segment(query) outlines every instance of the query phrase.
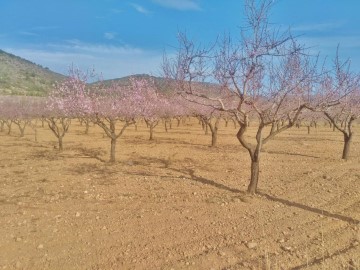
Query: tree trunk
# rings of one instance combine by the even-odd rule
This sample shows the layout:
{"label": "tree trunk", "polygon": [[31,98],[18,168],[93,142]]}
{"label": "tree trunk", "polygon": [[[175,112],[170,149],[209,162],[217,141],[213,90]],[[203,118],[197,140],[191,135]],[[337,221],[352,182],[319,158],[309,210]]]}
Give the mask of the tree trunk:
{"label": "tree trunk", "polygon": [[86,125],[84,134],[85,132],[86,136],[89,132],[90,121],[89,120],[85,120],[85,125]]}
{"label": "tree trunk", "polygon": [[203,130],[205,130],[205,125],[204,121],[200,118],[199,120],[199,124],[201,124]]}
{"label": "tree trunk", "polygon": [[153,124],[148,125],[150,126],[150,135],[149,140],[153,140],[153,130],[154,128]]}
{"label": "tree trunk", "polygon": [[209,127],[211,132],[212,138],[212,140],[211,147],[215,147],[217,144],[217,134],[220,121],[220,117],[216,117],[214,122],[212,124],[211,119],[207,122],[207,124]]}
{"label": "tree trunk", "polygon": [[347,160],[348,160],[350,152],[350,148],[352,139],[352,134],[351,132],[348,136],[348,134],[344,133],[344,145],[343,150],[342,159]]}
{"label": "tree trunk", "polygon": [[7,121],[6,124],[8,128],[8,133],[6,134],[10,135],[11,134],[12,126],[12,121]]}
{"label": "tree trunk", "polygon": [[217,128],[213,128],[212,130],[211,128],[212,135],[211,133],[212,137],[212,141],[211,146],[214,147],[217,145]]}
{"label": "tree trunk", "polygon": [[62,136],[58,136],[58,141],[59,151],[63,151],[63,137]]}
{"label": "tree trunk", "polygon": [[251,194],[255,194],[257,192],[257,188],[259,177],[260,159],[260,155],[262,147],[263,142],[262,135],[262,131],[264,127],[262,123],[259,125],[258,130],[256,136],[256,141],[257,141],[256,145],[252,145],[247,142],[244,135],[246,132],[247,127],[246,122],[245,120],[243,124],[240,123],[240,128],[237,134],[237,137],[242,146],[247,149],[251,159],[251,176],[247,191]]}
{"label": "tree trunk", "polygon": [[34,133],[34,138],[35,142],[38,142],[37,130],[36,126],[34,129],[35,135]]}
{"label": "tree trunk", "polygon": [[20,137],[24,137],[25,129],[25,125],[24,127],[20,127],[19,125],[20,135]]}
{"label": "tree trunk", "polygon": [[309,124],[307,127],[308,134],[310,134],[310,130],[311,128]]}
{"label": "tree trunk", "polygon": [[257,158],[251,160],[251,175],[250,184],[248,185],[248,189],[247,191],[251,194],[255,194],[257,190],[258,181],[259,177],[259,170],[260,166],[259,159]]}
{"label": "tree trunk", "polygon": [[256,146],[254,150],[249,152],[251,159],[251,176],[250,183],[248,186],[248,193],[253,194],[257,193],[257,188],[259,177],[260,159],[260,155],[263,141],[262,140],[262,131],[264,126],[260,125],[257,132],[256,138],[257,142]]}
{"label": "tree trunk", "polygon": [[115,158],[116,144],[117,138],[113,137],[112,136],[111,141],[110,157],[109,163],[110,162],[112,163],[115,162]]}

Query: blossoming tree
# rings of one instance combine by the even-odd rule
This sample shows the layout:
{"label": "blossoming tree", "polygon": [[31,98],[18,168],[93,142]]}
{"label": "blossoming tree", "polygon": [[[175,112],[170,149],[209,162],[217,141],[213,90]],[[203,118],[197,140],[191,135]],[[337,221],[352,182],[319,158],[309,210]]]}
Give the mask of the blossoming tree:
{"label": "blossoming tree", "polygon": [[[210,49],[195,45],[185,34],[179,34],[179,47],[177,56],[172,59],[165,58],[163,66],[165,75],[175,80],[179,92],[183,95],[195,97],[196,102],[200,102],[217,110],[230,113],[235,117],[239,125],[237,138],[242,146],[248,151],[251,161],[251,177],[248,189],[248,193],[256,193],[258,184],[261,152],[263,145],[280,133],[293,126],[309,102],[307,98],[314,89],[312,85],[316,71],[314,61],[307,55],[302,47],[294,40],[289,32],[280,33],[269,26],[268,19],[272,1],[266,0],[260,1],[258,6],[254,0],[247,0],[245,3],[248,25],[242,32],[240,42],[233,42],[230,37],[225,37],[217,50]],[[218,90],[205,93],[194,86],[199,82],[203,82],[206,78],[210,81],[218,81]],[[252,141],[248,140],[248,128],[250,119],[257,119],[257,132]],[[288,119],[283,126],[276,128],[278,123],[284,120],[284,118]]]}

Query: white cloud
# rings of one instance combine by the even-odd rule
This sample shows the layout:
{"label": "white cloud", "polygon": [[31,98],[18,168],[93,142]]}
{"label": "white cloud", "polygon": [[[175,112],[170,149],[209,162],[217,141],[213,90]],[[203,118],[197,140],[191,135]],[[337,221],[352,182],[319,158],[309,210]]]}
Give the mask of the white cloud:
{"label": "white cloud", "polygon": [[351,59],[352,65],[351,69],[360,72],[360,37],[356,36],[328,35],[330,36],[303,36],[297,39],[299,42],[309,48],[311,54],[316,55],[320,52],[320,62],[326,58],[327,58],[328,67],[332,65],[332,62],[336,55],[337,46],[339,45],[339,55],[340,59]]}
{"label": "white cloud", "polygon": [[123,13],[123,10],[119,9],[115,9],[115,8],[111,10],[111,12],[116,14]]}
{"label": "white cloud", "polygon": [[58,29],[61,27],[55,26],[34,26],[36,27],[32,27],[31,30],[37,31],[41,31],[52,30]]}
{"label": "white cloud", "polygon": [[118,33],[112,32],[105,32],[104,34],[104,38],[110,40],[116,39],[115,38],[117,34]]}
{"label": "white cloud", "polygon": [[360,49],[360,37],[356,36],[346,36],[336,35],[332,35],[330,36],[304,36],[300,38],[299,37],[300,42],[305,44],[308,46],[315,46],[319,48],[319,51],[324,50],[328,50],[327,49],[335,51],[339,43],[341,49]]}
{"label": "white cloud", "polygon": [[102,44],[85,43],[80,41],[81,40],[74,39],[70,40],[66,40],[65,43],[59,44],[48,44],[48,46],[54,50],[61,51],[70,51],[78,53],[97,54],[125,54],[123,55],[132,54],[142,54],[144,51],[140,48],[129,46],[130,45],[117,46]]}
{"label": "white cloud", "polygon": [[38,34],[32,32],[24,31],[20,31],[19,34],[26,36],[38,36]]}
{"label": "white cloud", "polygon": [[13,48],[3,48],[8,52],[49,68],[52,70],[66,75],[70,66],[73,65],[78,67],[83,70],[94,68],[96,72],[101,73],[105,79],[117,78],[134,74],[144,73],[156,75],[159,74],[162,57],[162,52],[156,51],[146,50],[129,46],[110,46],[102,44],[88,44],[82,43],[76,40],[72,40],[62,44],[50,44],[45,49]]}
{"label": "white cloud", "polygon": [[151,12],[143,7],[143,6],[133,3],[130,5],[133,6],[134,9],[138,12],[144,14],[150,14]]}
{"label": "white cloud", "polygon": [[194,10],[198,11],[202,9],[200,7],[197,2],[198,1],[190,0],[151,0],[155,3],[167,8],[179,10],[183,11],[188,10]]}
{"label": "white cloud", "polygon": [[323,23],[311,24],[307,24],[297,25],[291,28],[291,30],[299,32],[317,32],[332,31],[332,30],[341,28],[345,23],[343,22],[332,22],[328,23]]}

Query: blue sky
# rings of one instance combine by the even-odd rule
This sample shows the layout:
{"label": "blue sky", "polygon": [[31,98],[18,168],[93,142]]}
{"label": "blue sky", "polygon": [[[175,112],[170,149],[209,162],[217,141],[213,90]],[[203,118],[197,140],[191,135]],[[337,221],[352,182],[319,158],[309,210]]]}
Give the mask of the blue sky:
{"label": "blue sky", "polygon": [[[17,55],[66,75],[69,66],[73,64],[82,69],[93,68],[106,79],[115,78],[140,73],[159,75],[163,52],[172,54],[177,44],[176,37],[178,31],[186,31],[191,38],[204,44],[210,43],[224,32],[230,32],[234,38],[239,37],[239,27],[244,26],[243,0],[0,0],[0,49]],[[340,42],[340,57],[352,59],[353,70],[360,71],[360,0],[277,0],[271,14],[270,21],[279,26],[290,27],[295,35],[299,35],[300,41],[310,47],[314,53],[319,52],[332,58]]]}

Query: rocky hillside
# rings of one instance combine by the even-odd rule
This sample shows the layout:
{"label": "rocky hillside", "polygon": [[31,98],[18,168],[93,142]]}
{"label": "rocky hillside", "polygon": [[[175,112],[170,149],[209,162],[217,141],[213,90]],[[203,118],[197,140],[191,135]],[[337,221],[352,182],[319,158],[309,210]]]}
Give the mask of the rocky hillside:
{"label": "rocky hillside", "polygon": [[54,72],[48,69],[17,56],[8,53],[4,51],[0,50],[0,95],[20,95],[45,96],[50,91],[54,83],[65,78],[65,76]]}
{"label": "rocky hillside", "polygon": [[119,84],[125,86],[130,85],[130,79],[132,78],[153,81],[158,89],[163,92],[166,93],[170,93],[174,91],[174,87],[170,85],[172,84],[164,78],[160,77],[156,77],[151,75],[145,74],[135,74],[133,75],[127,76],[119,78],[112,79],[103,81],[102,83],[106,84],[104,85],[109,85],[113,83]]}

